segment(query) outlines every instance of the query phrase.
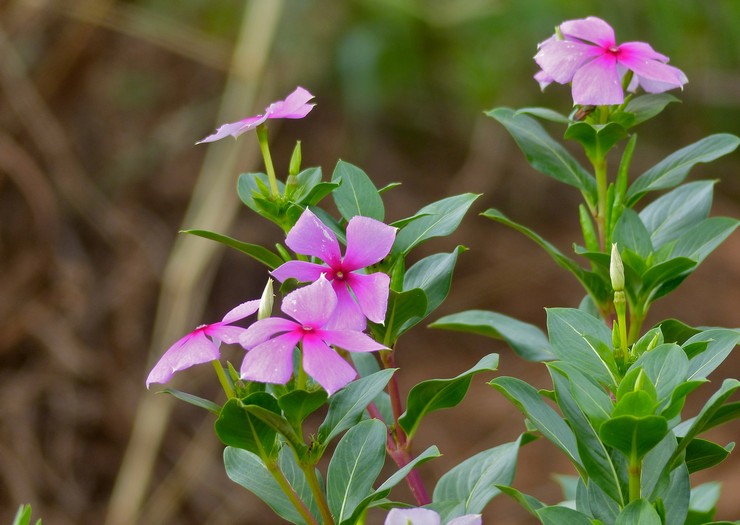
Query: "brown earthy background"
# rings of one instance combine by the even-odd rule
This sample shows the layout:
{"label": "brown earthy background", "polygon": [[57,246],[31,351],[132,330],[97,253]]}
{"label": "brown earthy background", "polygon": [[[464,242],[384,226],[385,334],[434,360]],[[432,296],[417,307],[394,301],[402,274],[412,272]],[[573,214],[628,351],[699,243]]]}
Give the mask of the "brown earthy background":
{"label": "brown earthy background", "polygon": [[[576,193],[533,171],[503,129],[481,112],[496,106],[548,105],[568,111],[568,89],[554,85],[543,95],[533,80],[535,47],[562,20],[594,14],[610,21],[619,41],[648,40],[691,79],[678,104],[641,129],[633,173],[639,173],[672,151],[714,132],[740,132],[740,4],[733,0],[630,0],[612,6],[596,1],[432,0],[221,0],[0,0],[0,513],[0,523],[9,523],[17,505],[28,501],[45,524],[168,525],[277,524],[266,508],[225,476],[210,415],[145,390],[144,379],[151,364],[170,343],[199,323],[217,320],[236,303],[258,296],[267,273],[243,255],[218,249],[213,242],[176,234],[183,227],[213,229],[250,242],[277,242],[280,232],[243,208],[232,188],[239,172],[261,169],[253,135],[196,148],[193,144],[220,123],[248,116],[301,84],[315,94],[318,107],[304,120],[271,125],[271,140],[278,171],[284,173],[295,139],[303,140],[304,166],[321,165],[327,177],[339,157],[363,167],[380,186],[397,180],[404,184],[386,195],[390,220],[406,217],[426,203],[452,193],[483,192],[454,238],[430,241],[417,256],[463,244],[472,248],[462,256],[449,299],[432,317],[469,308],[491,309],[544,326],[544,306],[575,306],[582,296],[578,284],[524,237],[476,215],[491,205],[538,231],[566,252],[578,236]],[[458,460],[516,437],[524,428],[520,415],[479,376],[465,402],[457,409],[434,414],[424,422],[416,450],[436,442],[446,457],[424,465],[423,476],[434,480]],[[501,372],[547,386],[545,367],[520,360],[502,344],[481,338],[420,329],[402,339],[398,352],[401,383],[406,389],[422,378],[455,376],[490,351],[501,352]],[[678,291],[654,306],[650,322],[672,316],[694,325],[739,325],[740,243],[736,234],[720,247]],[[523,448],[515,486],[553,504],[561,497],[551,473],[571,473],[568,464],[542,439]],[[713,215],[740,215],[738,154],[693,171],[691,178],[719,178]],[[718,479],[725,483],[718,517],[740,518],[738,455],[696,478],[696,482]],[[499,496],[486,508],[485,523],[510,525],[534,522],[511,500]],[[219,396],[210,368],[181,373],[175,385],[202,396]],[[732,356],[699,393],[693,411],[724,376],[737,376],[740,360]],[[737,423],[710,436],[723,444],[738,438]]]}

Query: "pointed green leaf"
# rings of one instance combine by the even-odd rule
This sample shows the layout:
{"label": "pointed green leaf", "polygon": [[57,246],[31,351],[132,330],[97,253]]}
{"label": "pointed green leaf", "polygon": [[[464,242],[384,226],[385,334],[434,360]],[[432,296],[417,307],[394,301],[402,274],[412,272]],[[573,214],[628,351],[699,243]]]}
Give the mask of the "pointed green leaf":
{"label": "pointed green leaf", "polygon": [[708,341],[709,343],[704,351],[697,355],[690,358],[688,377],[690,380],[706,378],[725,360],[732,351],[740,342],[740,330],[735,329],[717,328],[712,328],[703,331],[692,336],[684,342],[684,347],[693,343]]}
{"label": "pointed green leaf", "polygon": [[567,129],[564,135],[565,139],[575,140],[581,144],[590,159],[602,158],[615,144],[627,136],[627,131],[622,125],[616,122],[610,122],[607,124],[592,124],[585,121],[578,121],[570,124]]}
{"label": "pointed green leaf", "polygon": [[332,456],[327,473],[327,485],[326,489],[329,508],[336,521],[341,522],[352,515],[357,506],[371,493],[373,484],[384,464],[385,454],[386,434],[387,430],[384,423],[375,419],[368,419],[351,428],[339,442]]}
{"label": "pointed green leaf", "polygon": [[319,390],[311,392],[303,390],[294,390],[283,395],[278,399],[278,403],[286,418],[292,425],[296,427],[300,425],[306,417],[325,404],[328,396],[324,390]]}
{"label": "pointed green leaf", "polygon": [[649,232],[640,219],[638,214],[634,210],[627,208],[623,212],[620,218],[617,222],[613,233],[612,242],[617,243],[620,252],[626,248],[641,256],[642,259],[646,259],[653,251],[653,247]]}
{"label": "pointed green leaf", "polygon": [[575,438],[572,430],[556,411],[551,408],[540,396],[535,388],[523,381],[512,377],[499,377],[487,383],[503,394],[517,409],[521,411],[539,432],[564,452],[579,470],[583,472]]}
{"label": "pointed green leaf", "polygon": [[489,354],[483,358],[472,368],[454,378],[448,379],[435,379],[423,381],[412,388],[408,395],[407,410],[399,419],[399,424],[406,432],[410,440],[414,436],[423,417],[433,411],[456,406],[462,401],[469,388],[473,375],[482,372],[495,371],[498,366],[498,354]]}
{"label": "pointed green leaf", "polygon": [[660,93],[658,94],[647,94],[632,98],[628,103],[624,110],[627,113],[634,115],[635,119],[632,124],[633,127],[657,115],[670,103],[675,102],[679,102],[679,99],[667,93]]}
{"label": "pointed green leaf", "polygon": [[240,241],[224,235],[205,230],[189,229],[180,232],[194,235],[215,241],[235,249],[248,255],[258,261],[264,264],[271,269],[275,269],[284,262],[280,256],[269,250],[261,246]]}
{"label": "pointed green leaf", "polygon": [[717,482],[708,482],[691,489],[689,514],[684,525],[703,525],[711,522],[716,512],[716,507],[719,500],[721,488],[721,483]]}
{"label": "pointed green leaf", "polygon": [[156,393],[158,394],[169,394],[180,400],[190,404],[207,410],[218,415],[220,412],[222,407],[215,402],[190,394],[177,390],[169,388],[166,388]]}
{"label": "pointed green leaf", "polygon": [[501,492],[495,485],[510,485],[514,477],[518,454],[521,443],[521,437],[515,441],[498,446],[479,453],[458,464],[440,478],[434,490],[432,507],[442,515],[442,519],[445,523],[453,518],[467,514],[476,514],[481,512],[488,502]]}
{"label": "pointed green leaf", "polygon": [[259,405],[278,415],[280,410],[276,399],[270,394],[263,392],[256,392],[246,397],[243,401],[235,398],[228,400],[222,409],[218,419],[215,423],[215,431],[219,438],[225,445],[250,451],[263,459],[274,455],[276,451],[277,437],[276,431],[269,425],[244,409],[246,405]]}
{"label": "pointed green leaf", "polygon": [[688,359],[682,348],[673,343],[656,346],[653,350],[642,355],[632,366],[642,368],[656,388],[658,402],[662,404],[667,403],[676,388],[687,379],[689,364]]}
{"label": "pointed green leaf", "polygon": [[571,259],[566,256],[550,243],[533,231],[511,220],[498,210],[494,209],[490,209],[481,214],[485,217],[494,220],[514,229],[527,236],[547,252],[554,261],[561,267],[572,273],[581,283],[589,294],[593,296],[597,302],[602,303],[609,300],[609,295],[611,288],[607,285],[606,281],[597,275],[584,269]]}
{"label": "pointed green leaf", "polygon": [[734,443],[730,443],[725,447],[707,440],[695,438],[686,446],[686,456],[685,461],[690,473],[692,473],[712,467],[724,461],[734,448]]}
{"label": "pointed green leaf", "polygon": [[430,238],[450,235],[455,231],[470,207],[479,196],[478,194],[466,193],[460,195],[449,197],[432,203],[420,209],[416,215],[424,215],[418,219],[406,225],[398,232],[392,250],[394,254],[407,254],[413,247]]}
{"label": "pointed green leaf", "polygon": [[545,504],[532,496],[525,494],[510,486],[502,485],[497,485],[497,488],[503,493],[513,498],[526,510],[531,514],[536,515],[536,511],[546,506]]}
{"label": "pointed green leaf", "polygon": [[396,369],[385,369],[371,375],[357,379],[332,396],[330,398],[328,411],[325,419],[318,429],[318,442],[325,446],[340,433],[354,425],[361,417],[368,404],[383,390]]}
{"label": "pointed green leaf", "polygon": [[529,163],[537,170],[559,181],[579,189],[588,203],[592,206],[596,203],[596,185],[595,180],[562,145],[555,141],[536,120],[526,115],[521,114],[517,115],[513,109],[501,107],[485,113],[500,122],[512,136],[525,155]]}
{"label": "pointed green leaf", "polygon": [[589,517],[582,513],[576,510],[561,506],[549,506],[537,510],[536,513],[538,517],[543,525],[594,525]]}
{"label": "pointed green leaf", "polygon": [[603,423],[599,430],[599,435],[604,443],[619,450],[628,456],[634,451],[637,457],[641,458],[664,438],[668,431],[667,419],[659,416],[648,416],[638,417],[627,415],[622,415],[611,419]]}
{"label": "pointed green leaf", "polygon": [[638,177],[630,187],[627,193],[626,205],[631,208],[646,192],[671,188],[683,182],[690,170],[695,164],[712,161],[735,150],[740,142],[737,136],[727,134],[714,134],[677,151],[667,157],[659,163]]}
{"label": "pointed green leaf", "polygon": [[440,253],[429,256],[419,261],[407,270],[404,279],[404,290],[409,290],[417,288],[423,290],[427,299],[427,306],[424,317],[426,317],[440,305],[447,296],[451,286],[452,278],[458,255],[466,250],[464,246],[459,246],[450,253]]}
{"label": "pointed green leaf", "polygon": [[699,222],[690,228],[682,235],[678,239],[671,253],[671,257],[687,257],[699,263],[703,261],[710,253],[735,231],[740,221],[732,218],[720,217],[710,217]]}
{"label": "pointed green leaf", "polygon": [[505,341],[520,357],[532,361],[542,361],[551,360],[555,358],[546,335],[537,326],[497,313],[480,310],[470,310],[449,315],[441,318],[430,325],[430,327],[476,334]]}
{"label": "pointed green leaf", "polygon": [[419,288],[415,288],[401,292],[390,291],[385,321],[384,325],[372,325],[373,332],[378,340],[383,342],[388,345],[392,345],[397,339],[401,335],[410,328],[422,320],[427,310],[428,301],[425,292]]}
{"label": "pointed green leaf", "polygon": [[515,117],[522,114],[528,115],[545,120],[563,124],[569,124],[570,122],[567,116],[548,108],[538,107],[529,107],[525,108],[521,108],[515,111],[514,115]]}
{"label": "pointed green leaf", "polygon": [[639,499],[632,502],[626,506],[617,518],[615,525],[662,525],[662,521],[659,514],[647,500],[643,499]]}
{"label": "pointed green leaf", "polygon": [[383,202],[377,189],[365,172],[352,164],[339,160],[332,175],[332,183],[341,180],[341,185],[333,191],[332,195],[337,208],[344,219],[348,221],[355,216],[366,216],[383,222],[385,213]]}

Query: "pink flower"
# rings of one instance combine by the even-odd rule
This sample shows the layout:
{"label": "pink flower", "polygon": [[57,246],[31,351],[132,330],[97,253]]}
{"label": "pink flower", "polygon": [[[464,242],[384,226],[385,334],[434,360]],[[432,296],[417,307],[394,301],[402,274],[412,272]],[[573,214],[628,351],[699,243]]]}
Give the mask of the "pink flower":
{"label": "pink flower", "polygon": [[[385,520],[384,525],[440,525],[441,519],[438,513],[432,510],[423,508],[413,508],[407,509],[395,508],[390,511]],[[453,519],[446,524],[449,525],[482,525],[482,520],[481,515],[477,514],[470,514]]]}
{"label": "pink flower", "polygon": [[554,81],[563,84],[572,83],[572,92],[574,103],[580,105],[602,105],[621,104],[624,100],[622,79],[628,69],[635,74],[627,89],[634,92],[639,85],[648,93],[659,93],[676,88],[680,88],[689,81],[682,71],[667,64],[669,58],[655,51],[649,44],[642,42],[628,42],[616,46],[614,31],[604,20],[594,17],[563,22],[559,28],[560,35],[554,35],[539,45],[535,60],[542,69],[535,77],[542,89]]}
{"label": "pink flower", "polygon": [[327,324],[337,306],[337,298],[328,281],[322,275],[312,284],[298,289],[285,296],[281,310],[296,321],[273,317],[257,321],[240,336],[239,343],[249,350],[241,366],[241,375],[243,379],[261,382],[283,384],[287,383],[293,373],[293,349],[302,342],[302,357],[303,369],[331,395],[354,379],[357,375],[353,367],[327,345],[333,345],[352,352],[366,352],[387,349],[364,333],[352,330],[336,330],[328,328]]}
{"label": "pink flower", "polygon": [[216,360],[220,357],[219,347],[221,342],[229,344],[238,343],[239,337],[247,329],[229,325],[256,312],[259,308],[260,300],[256,300],[242,303],[227,313],[221,322],[201,326],[196,329],[173,344],[163,355],[151,371],[146,381],[147,388],[153,383],[166,383],[171,379],[174,373],[188,368],[194,365]]}
{"label": "pink flower", "polygon": [[207,137],[196,143],[197,144],[216,141],[230,135],[235,138],[247,131],[254,129],[268,119],[276,119],[280,118],[297,119],[305,117],[311,110],[315,104],[307,104],[314,96],[305,89],[301,87],[297,87],[285,100],[272,103],[266,108],[264,113],[256,116],[246,118],[237,122],[224,124],[217,129],[215,133]]}
{"label": "pink flower", "polygon": [[306,209],[287,236],[286,243],[296,253],[313,256],[321,260],[324,264],[311,263],[303,261],[288,261],[272,272],[273,276],[281,282],[293,277],[302,282],[316,281],[323,273],[331,283],[339,303],[331,326],[363,331],[366,326],[366,318],[376,323],[384,323],[388,300],[390,279],[385,273],[379,272],[368,274],[359,271],[382,260],[390,251],[395,239],[396,229],[372,218],[357,216],[351,218],[346,228],[347,248],[343,258],[336,236],[315,214]]}

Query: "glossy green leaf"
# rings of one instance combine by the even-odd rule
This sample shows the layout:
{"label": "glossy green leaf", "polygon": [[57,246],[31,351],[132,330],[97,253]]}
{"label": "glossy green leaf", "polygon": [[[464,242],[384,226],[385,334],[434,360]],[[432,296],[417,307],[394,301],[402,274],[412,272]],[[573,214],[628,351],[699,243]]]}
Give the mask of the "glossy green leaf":
{"label": "glossy green leaf", "polygon": [[[320,512],[317,504],[315,500],[305,474],[299,465],[293,452],[290,447],[285,446],[280,449],[278,460],[278,467],[285,477],[299,498],[307,507],[313,516],[319,516]],[[320,473],[316,471],[317,476],[323,485]]]}
{"label": "glossy green leaf", "polygon": [[627,193],[627,206],[632,207],[646,192],[671,188],[683,182],[691,168],[696,164],[712,161],[735,150],[740,142],[737,136],[727,134],[714,134],[673,153],[638,177],[630,187]]}
{"label": "glossy green leaf", "polygon": [[663,525],[660,516],[653,506],[646,499],[639,499],[629,503],[618,516],[615,525]]}
{"label": "glossy green leaf", "polygon": [[292,523],[302,525],[306,523],[270,473],[265,465],[257,455],[239,448],[227,447],[224,451],[224,464],[228,477],[254,494],[272,508],[277,515]]}
{"label": "glossy green leaf", "polygon": [[540,396],[535,388],[523,381],[512,377],[499,377],[487,383],[503,394],[515,407],[521,411],[538,431],[565,453],[578,469],[582,466],[575,437],[571,429],[558,413],[549,406]]}
{"label": "glossy green leaf", "polygon": [[724,447],[716,443],[703,439],[695,438],[687,445],[685,461],[690,473],[692,473],[712,467],[720,463],[725,460],[734,448],[734,443],[731,443]]}
{"label": "glossy green leaf", "polygon": [[261,246],[240,241],[224,235],[204,230],[190,229],[188,230],[182,230],[181,233],[186,233],[212,240],[228,246],[248,255],[258,261],[264,264],[270,269],[274,269],[281,265],[283,261],[281,257],[275,253]]}
{"label": "glossy green leaf", "polygon": [[591,159],[596,159],[601,158],[618,142],[627,136],[627,131],[621,124],[614,122],[610,122],[606,124],[594,124],[584,121],[570,123],[564,135],[565,139],[575,140],[581,144],[587,156]]}
{"label": "glossy green leaf", "polygon": [[329,406],[326,418],[319,428],[317,439],[324,446],[340,433],[354,425],[361,417],[368,404],[383,390],[396,369],[385,369],[366,377],[362,377],[352,382],[341,390],[330,397]]}
{"label": "glossy green leaf", "polygon": [[728,357],[730,353],[740,342],[740,330],[735,329],[717,328],[712,328],[696,334],[687,339],[683,347],[696,342],[708,341],[708,345],[704,351],[690,359],[688,378],[690,380],[706,378]]}
{"label": "glossy green leaf", "polygon": [[682,257],[678,257],[653,266],[644,273],[642,277],[643,282],[642,287],[642,293],[649,301],[653,301],[665,295],[676,288],[690,273],[697,265],[696,261]]}
{"label": "glossy green leaf", "polygon": [[568,363],[560,361],[552,363],[548,363],[548,368],[556,370],[568,379],[568,388],[579,409],[586,415],[594,428],[597,429],[602,422],[610,418],[613,410],[613,403],[608,393],[590,377],[584,374],[576,367]]}
{"label": "glossy green leaf", "polygon": [[594,525],[588,516],[576,510],[561,506],[549,506],[537,510],[536,513],[538,517],[543,525]]}
{"label": "glossy green leaf", "polygon": [[445,316],[431,324],[429,327],[462,332],[472,333],[505,341],[520,357],[532,361],[542,361],[551,360],[555,358],[546,335],[537,326],[497,313],[480,310],[469,310]]}
{"label": "glossy green leaf", "polygon": [[567,116],[548,108],[540,107],[527,107],[523,108],[517,109],[514,114],[515,117],[523,114],[528,115],[549,121],[564,124],[569,124],[570,122]]}
{"label": "glossy green leaf", "polygon": [[675,387],[674,391],[671,394],[670,401],[662,407],[660,415],[670,420],[678,416],[683,408],[687,396],[708,380],[693,380],[681,383]]}
{"label": "glossy green leaf", "polygon": [[295,184],[287,185],[284,195],[289,200],[293,202],[301,202],[303,198],[307,196],[321,181],[322,177],[322,171],[320,167],[312,167],[300,171],[295,177]]}
{"label": "glossy green leaf", "polygon": [[333,182],[341,181],[341,185],[333,191],[332,195],[337,208],[344,219],[348,221],[355,216],[363,216],[373,218],[380,221],[384,220],[385,212],[383,202],[376,187],[366,173],[359,168],[349,163],[339,160],[331,177]]}
{"label": "glossy green leaf", "polygon": [[[20,505],[16,513],[11,525],[31,525],[32,508],[30,504],[28,505]],[[37,519],[34,525],[42,525],[42,519]]]}
{"label": "glossy green leaf", "polygon": [[687,379],[689,366],[689,361],[682,348],[674,343],[670,343],[657,346],[652,350],[642,355],[632,367],[642,367],[656,389],[658,402],[663,403],[669,401],[675,388]]}
{"label": "glossy green leaf", "polygon": [[474,367],[451,379],[435,379],[423,381],[414,386],[409,392],[406,411],[399,419],[399,424],[406,432],[410,440],[414,436],[422,419],[431,412],[456,406],[462,401],[468,390],[473,377],[476,373],[495,371],[498,366],[498,354],[489,354],[480,360]]}
{"label": "glossy green leaf", "polygon": [[170,388],[166,388],[156,393],[158,394],[169,394],[180,400],[195,406],[208,410],[213,413],[218,415],[221,410],[221,406],[214,402],[194,395]]}
{"label": "glossy green leaf", "polygon": [[559,181],[579,189],[591,207],[596,201],[596,185],[595,180],[564,147],[553,139],[536,120],[526,115],[518,114],[512,109],[501,107],[487,112],[486,114],[501,123],[513,137],[531,165],[539,171]]}
{"label": "glossy green leaf", "polygon": [[654,396],[644,390],[628,392],[621,396],[614,408],[612,417],[626,416],[643,417],[653,415],[655,411],[656,400]]}
{"label": "glossy green leaf", "polygon": [[485,211],[482,215],[487,218],[501,223],[518,231],[528,237],[545,250],[558,265],[572,273],[584,287],[588,293],[592,295],[598,303],[608,302],[611,289],[607,284],[605,280],[592,272],[586,270],[565,255],[553,245],[533,231],[511,220],[498,210],[492,208]]}
{"label": "glossy green leaf", "polygon": [[659,416],[650,416],[638,417],[627,415],[622,415],[611,419],[603,423],[599,430],[599,435],[604,443],[619,450],[629,456],[634,451],[638,458],[641,458],[664,438],[668,431],[667,419]]}
{"label": "glossy green leaf", "polygon": [[450,253],[440,253],[432,255],[420,260],[406,271],[403,290],[422,289],[427,297],[427,306],[423,317],[426,317],[440,305],[448,295],[451,285],[453,273],[457,262],[458,255],[466,250],[464,246],[459,246]]}
{"label": "glossy green leaf", "polygon": [[616,368],[610,349],[612,334],[602,321],[580,310],[567,308],[548,308],[547,313],[547,319],[548,331],[553,351],[559,359],[574,365],[600,383],[611,387],[617,385]]}
{"label": "glossy green leaf", "polygon": [[667,93],[660,93],[658,94],[646,94],[632,98],[628,103],[624,110],[626,112],[634,115],[635,119],[632,124],[633,127],[657,115],[670,103],[679,101],[679,99]]}
{"label": "glossy green leaf", "polygon": [[515,441],[498,446],[479,453],[463,461],[444,474],[439,480],[433,492],[433,508],[439,511],[445,523],[453,518],[466,514],[475,514],[480,513],[490,500],[501,492],[495,485],[510,485],[514,478],[518,454],[521,442],[521,437]]}
{"label": "glossy green leaf", "polygon": [[711,207],[713,192],[714,181],[697,181],[682,185],[657,199],[641,211],[639,216],[645,226],[650,233],[653,245],[656,250],[660,249],[663,245],[680,237],[698,222],[706,218]]}
{"label": "glossy green leaf", "polygon": [[386,428],[384,423],[375,419],[369,419],[361,422],[350,429],[339,442],[332,456],[327,473],[327,484],[326,489],[329,508],[336,522],[341,522],[351,516],[359,504],[371,493],[373,484],[382,469],[385,460]]}
{"label": "glossy green leaf", "polygon": [[306,417],[325,404],[327,400],[327,393],[323,390],[318,390],[310,392],[303,390],[294,390],[283,395],[278,399],[278,403],[286,418],[294,427],[298,427]]}
{"label": "glossy green leaf", "polygon": [[707,482],[691,489],[689,512],[687,519],[684,525],[702,525],[711,522],[716,512],[716,507],[720,497],[721,487],[721,483],[717,482]]}
{"label": "glossy green leaf", "polygon": [[633,210],[628,208],[624,210],[620,218],[617,222],[612,237],[612,242],[617,244],[620,252],[625,249],[631,250],[640,256],[645,260],[653,251],[653,247],[649,232],[640,219],[638,214]]}
{"label": "glossy green leaf", "polygon": [[[665,519],[665,523],[684,523],[688,513],[690,497],[690,482],[688,469],[683,464],[670,471],[667,485],[659,485],[648,500],[656,502],[656,509],[664,511]],[[658,506],[662,501],[662,509]]]}
{"label": "glossy green leaf", "polygon": [[397,339],[401,335],[410,328],[418,323],[423,319],[426,312],[428,303],[426,295],[423,290],[416,288],[401,292],[390,291],[386,315],[385,325],[373,325],[373,331],[377,336],[376,338],[388,345],[392,345]]}
{"label": "glossy green leaf", "polygon": [[456,230],[470,207],[479,196],[478,194],[466,193],[439,200],[423,207],[416,213],[423,216],[406,225],[398,232],[392,250],[394,254],[406,254],[414,247],[430,238],[450,235]]}
{"label": "glossy green leaf", "polygon": [[232,398],[225,403],[215,424],[215,431],[219,438],[225,445],[243,449],[258,455],[262,458],[266,458],[272,456],[276,453],[277,433],[272,427],[259,418],[245,410],[245,406],[250,405],[260,406],[278,415],[280,411],[277,401],[272,395],[264,392],[256,392],[248,396],[243,400]]}
{"label": "glossy green leaf", "polygon": [[536,511],[546,506],[545,504],[532,496],[525,494],[510,486],[502,485],[497,485],[497,488],[503,493],[513,498],[524,508],[533,515],[536,515]]}

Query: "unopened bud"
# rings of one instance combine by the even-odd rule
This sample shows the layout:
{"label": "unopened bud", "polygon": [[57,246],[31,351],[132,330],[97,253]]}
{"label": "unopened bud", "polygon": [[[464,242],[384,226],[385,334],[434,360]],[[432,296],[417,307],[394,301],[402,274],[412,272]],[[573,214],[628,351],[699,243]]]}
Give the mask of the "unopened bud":
{"label": "unopened bud", "polygon": [[265,319],[271,317],[274,301],[273,284],[273,280],[268,277],[268,281],[263,291],[260,301],[258,313],[258,320]]}
{"label": "unopened bud", "polygon": [[298,140],[292,154],[289,166],[289,176],[295,176],[300,172],[302,159],[301,146],[301,142]]}
{"label": "unopened bud", "polygon": [[616,292],[624,290],[625,282],[623,263],[618,250],[616,243],[612,244],[610,267],[610,276],[612,288]]}

